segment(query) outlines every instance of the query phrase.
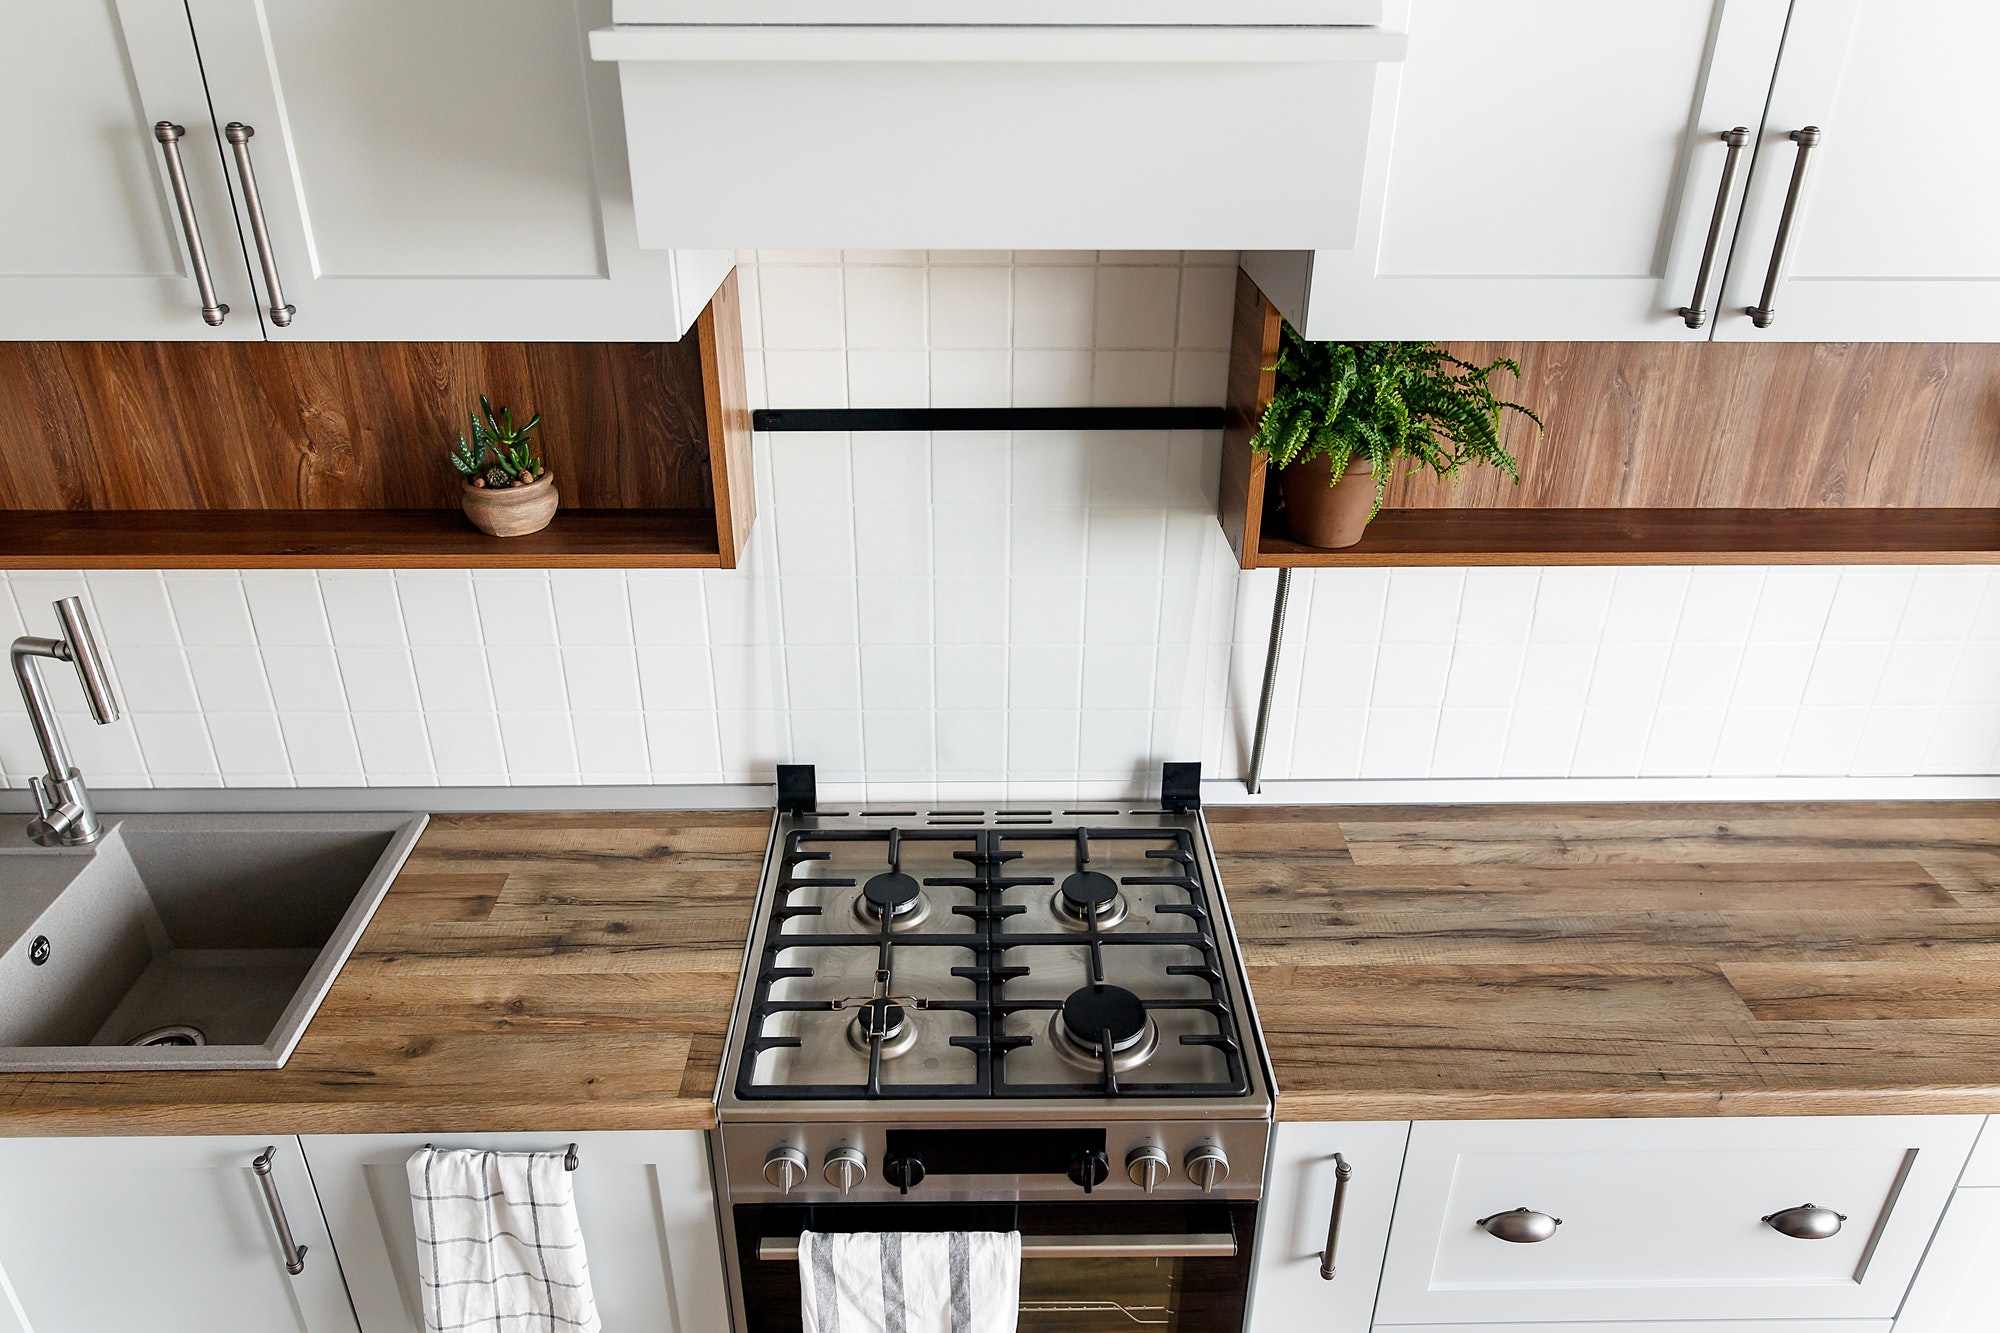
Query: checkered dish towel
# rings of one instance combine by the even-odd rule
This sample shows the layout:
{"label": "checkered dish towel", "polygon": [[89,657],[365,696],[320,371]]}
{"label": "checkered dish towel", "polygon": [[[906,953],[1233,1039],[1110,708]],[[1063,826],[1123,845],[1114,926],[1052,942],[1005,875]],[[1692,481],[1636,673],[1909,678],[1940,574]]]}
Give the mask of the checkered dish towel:
{"label": "checkered dish towel", "polygon": [[800,1236],[799,1255],[804,1333],[1016,1333],[1019,1307],[1021,1240],[1020,1233],[807,1233]]}
{"label": "checkered dish towel", "polygon": [[568,1171],[561,1152],[514,1153],[425,1147],[406,1163],[416,1232],[426,1333],[461,1333],[469,1328],[501,1333],[601,1333]]}

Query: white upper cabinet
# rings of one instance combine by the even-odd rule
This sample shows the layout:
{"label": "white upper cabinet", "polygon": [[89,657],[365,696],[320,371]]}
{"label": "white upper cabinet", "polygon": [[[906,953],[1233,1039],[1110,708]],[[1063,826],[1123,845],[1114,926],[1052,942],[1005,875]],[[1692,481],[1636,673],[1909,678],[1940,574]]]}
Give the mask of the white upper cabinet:
{"label": "white upper cabinet", "polygon": [[[1294,324],[1313,339],[1706,339],[1749,163],[1750,147],[1739,151],[1733,173],[1725,134],[1740,127],[1754,143],[1785,28],[1788,0],[1649,0],[1645,5],[1582,0],[1412,0],[1392,8],[1388,22],[1408,22],[1410,51],[1400,73],[1385,75],[1375,109],[1361,222],[1353,247],[1245,255],[1244,267]],[[1288,207],[1298,169],[1244,185],[1233,193],[1238,206],[1262,210]],[[1691,327],[1681,308],[1692,305],[1711,231],[1715,239],[1701,327]],[[1292,124],[1283,139],[1295,145],[1306,127]]]}
{"label": "white upper cabinet", "polygon": [[[189,0],[215,118],[225,136],[239,215],[271,337],[316,340],[650,340],[679,338],[711,297],[734,257],[639,251],[634,233],[615,75],[586,58],[587,31],[609,19],[609,0]],[[256,184],[254,198],[242,178],[246,159]]]}
{"label": "white upper cabinet", "polygon": [[[0,101],[9,128],[7,205],[0,209],[0,337],[50,339],[257,339],[263,334],[236,229],[222,154],[210,120],[196,48],[179,0],[0,0]],[[175,143],[197,239],[214,294],[209,317],[156,126],[163,121],[186,130]]]}
{"label": "white upper cabinet", "polygon": [[[295,1138],[200,1138],[0,1139],[0,1331],[15,1333],[356,1333],[355,1320],[305,1164]],[[296,1273],[289,1272],[273,1209],[281,1209],[295,1245],[305,1246]],[[267,1197],[252,1164],[269,1146],[273,1194]]]}
{"label": "white upper cabinet", "polygon": [[[1736,340],[2000,341],[2000,159],[1987,128],[2000,118],[2000,81],[1993,64],[2000,47],[2000,6],[1989,0],[1933,0],[1919,6],[1890,0],[1796,0],[1772,92],[1716,337]],[[1821,132],[1808,157],[1765,327],[1748,311],[1765,308],[1764,292],[1801,148],[1790,135],[1809,126]]]}
{"label": "white upper cabinet", "polygon": [[650,247],[1041,249],[1207,249],[1347,247],[1354,242],[1369,124],[1380,78],[1405,49],[1401,32],[1353,20],[1373,7],[1275,2],[1265,9],[1333,14],[1331,21],[1243,23],[1229,4],[1176,2],[1172,19],[1137,23],[1133,0],[1099,0],[1060,20],[1052,4],[976,6],[986,25],[939,21],[910,0],[821,5],[802,23],[802,4],[758,0],[724,11],[700,0],[647,0],[620,8],[618,24],[592,34],[592,53],[619,68],[640,241]]}

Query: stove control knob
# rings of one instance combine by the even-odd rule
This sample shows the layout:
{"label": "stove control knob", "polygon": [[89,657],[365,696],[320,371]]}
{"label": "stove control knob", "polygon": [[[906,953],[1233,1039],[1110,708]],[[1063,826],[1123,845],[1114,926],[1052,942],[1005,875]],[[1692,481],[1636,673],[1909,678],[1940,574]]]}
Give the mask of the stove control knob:
{"label": "stove control knob", "polygon": [[1201,1187],[1204,1193],[1211,1193],[1215,1187],[1225,1182],[1229,1174],[1229,1167],[1227,1157],[1219,1145],[1210,1143],[1199,1145],[1189,1151],[1185,1159],[1184,1167],[1189,1178]]}
{"label": "stove control knob", "polygon": [[1081,1186],[1086,1194],[1091,1193],[1097,1185],[1102,1184],[1109,1175],[1108,1159],[1104,1150],[1093,1148],[1079,1151],[1073,1158],[1067,1174],[1072,1182]]}
{"label": "stove control knob", "polygon": [[835,1186],[844,1196],[867,1178],[866,1159],[861,1149],[849,1146],[834,1149],[828,1153],[824,1165],[824,1177],[828,1184]]}
{"label": "stove control knob", "polygon": [[807,1165],[804,1153],[796,1147],[784,1145],[772,1150],[765,1163],[764,1176],[771,1185],[787,1195],[805,1180],[807,1173]]}
{"label": "stove control knob", "polygon": [[1129,1178],[1147,1194],[1152,1194],[1158,1184],[1170,1174],[1170,1165],[1165,1151],[1156,1145],[1144,1145],[1132,1150],[1126,1158],[1126,1167]]}
{"label": "stove control knob", "polygon": [[883,1175],[886,1182],[896,1187],[904,1195],[924,1180],[927,1171],[920,1155],[913,1153],[889,1155],[884,1161]]}

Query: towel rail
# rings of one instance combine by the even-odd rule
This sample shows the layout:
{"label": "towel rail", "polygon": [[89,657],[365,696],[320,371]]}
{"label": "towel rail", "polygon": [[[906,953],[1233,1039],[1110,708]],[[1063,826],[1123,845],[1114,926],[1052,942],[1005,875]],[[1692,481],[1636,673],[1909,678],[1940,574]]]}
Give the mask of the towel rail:
{"label": "towel rail", "polygon": [[[567,1147],[563,1160],[563,1164],[566,1171],[574,1172],[579,1168],[580,1162],[577,1143],[572,1142]],[[435,1145],[431,1143],[425,1143],[424,1148],[435,1151]]]}
{"label": "towel rail", "polygon": [[[1164,1234],[1094,1235],[1023,1235],[1022,1240],[1022,1259],[1133,1258],[1234,1258],[1238,1252],[1237,1238],[1231,1233],[1172,1233]],[[796,1262],[799,1249],[798,1237],[762,1237],[756,1254],[761,1261]]]}

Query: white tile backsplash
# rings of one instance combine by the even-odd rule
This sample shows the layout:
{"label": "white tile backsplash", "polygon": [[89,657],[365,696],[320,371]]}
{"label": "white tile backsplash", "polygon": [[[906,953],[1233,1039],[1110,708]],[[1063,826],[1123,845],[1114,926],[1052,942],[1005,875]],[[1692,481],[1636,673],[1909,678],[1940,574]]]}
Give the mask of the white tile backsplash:
{"label": "white tile backsplash", "polygon": [[[1224,776],[1246,764],[1276,576],[1235,570],[1214,515],[1221,438],[1204,432],[785,435],[753,441],[761,513],[742,569],[731,571],[23,571],[0,575],[0,635],[54,632],[53,597],[86,595],[129,710],[126,721],[94,728],[67,672],[47,673],[74,747],[98,785],[460,785],[761,781],[777,761],[815,761],[824,778],[883,796],[1082,798],[1126,792],[1165,758],[1198,758]],[[2000,772],[2000,577],[1984,568],[1663,568],[1304,570],[1295,576],[1265,772],[1268,779],[1895,776]],[[753,405],[798,407],[1215,404],[1222,397],[1235,278],[1233,254],[770,252],[744,255],[739,277]],[[39,765],[20,710],[0,708],[0,774],[17,786]]]}

